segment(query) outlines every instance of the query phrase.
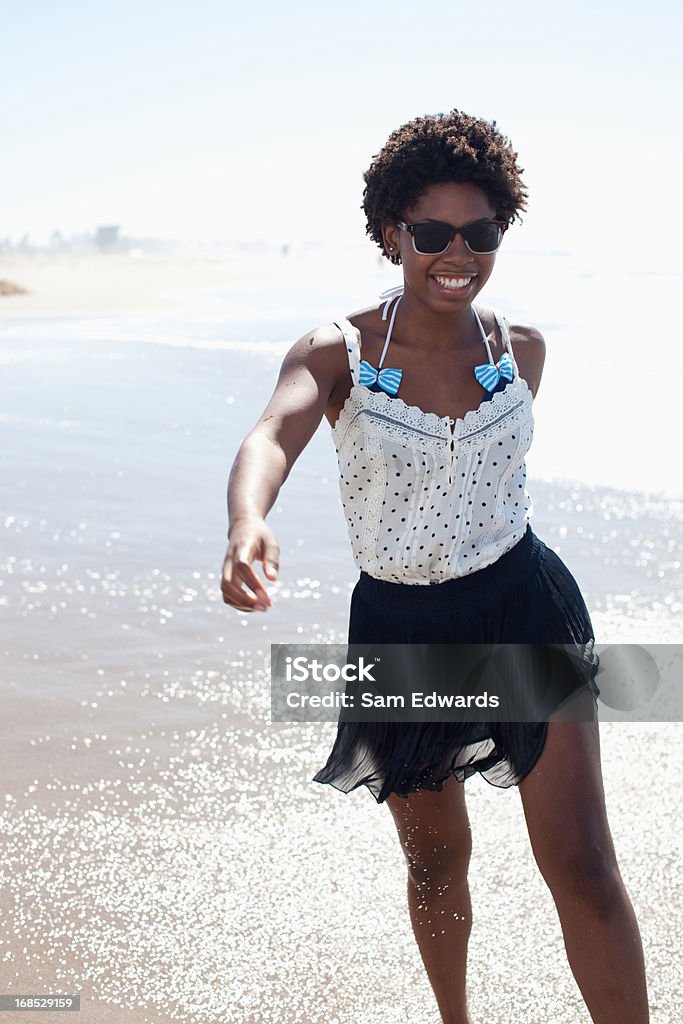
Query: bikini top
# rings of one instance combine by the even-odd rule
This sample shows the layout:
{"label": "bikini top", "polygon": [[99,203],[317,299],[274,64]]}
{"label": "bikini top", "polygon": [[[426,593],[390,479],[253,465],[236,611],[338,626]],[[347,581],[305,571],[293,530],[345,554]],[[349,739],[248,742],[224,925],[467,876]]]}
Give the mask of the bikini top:
{"label": "bikini top", "polygon": [[[335,322],[344,337],[352,383],[351,391],[332,430],[338,457],[340,493],[356,566],[374,577],[399,582],[430,584],[463,575],[492,563],[521,539],[534,508],[526,487],[525,457],[533,437],[532,394],[518,371],[505,318],[495,313],[507,351],[495,365],[486,334],[475,310],[489,361],[481,372],[486,381],[481,404],[461,418],[442,417],[405,403],[396,393],[403,373],[398,367],[383,367],[399,302],[395,303],[379,365],[374,367],[362,359],[356,331],[345,317]],[[388,290],[379,297],[385,301],[382,319],[386,320],[390,304],[404,293],[401,287]]]}
{"label": "bikini top", "polygon": [[[478,365],[474,369],[475,376],[485,389],[484,401],[488,399],[495,391],[504,390],[507,382],[512,380],[518,372],[512,350],[507,321],[494,310],[494,314],[499,325],[507,350],[495,364],[488,339],[477,310],[472,306],[472,310],[483,340],[488,358],[488,363]],[[360,361],[359,383],[375,391],[383,390],[392,396],[396,395],[402,379],[402,370],[395,368],[382,368],[389,345],[396,315],[403,293],[403,286],[398,286],[384,292],[379,298],[386,298],[381,320],[386,320],[389,307],[395,298],[396,302],[393,309],[385,342],[377,368],[373,366],[365,360]]]}

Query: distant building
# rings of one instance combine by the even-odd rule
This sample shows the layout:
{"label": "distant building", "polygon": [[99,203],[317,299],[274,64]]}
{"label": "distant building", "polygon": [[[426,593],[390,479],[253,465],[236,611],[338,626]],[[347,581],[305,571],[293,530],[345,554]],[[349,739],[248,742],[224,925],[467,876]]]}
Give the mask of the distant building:
{"label": "distant building", "polygon": [[95,237],[95,244],[100,251],[106,251],[119,248],[120,242],[119,231],[121,226],[117,225],[97,226]]}

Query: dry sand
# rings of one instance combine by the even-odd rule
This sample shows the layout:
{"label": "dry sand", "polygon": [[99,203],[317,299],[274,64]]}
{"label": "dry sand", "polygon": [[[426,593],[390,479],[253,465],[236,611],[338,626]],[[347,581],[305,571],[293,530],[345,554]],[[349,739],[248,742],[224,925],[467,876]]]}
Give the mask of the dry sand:
{"label": "dry sand", "polygon": [[47,316],[115,315],[142,313],[166,313],[185,308],[189,300],[202,292],[223,287],[243,276],[263,275],[283,265],[281,253],[257,253],[247,250],[214,257],[186,254],[132,250],[131,252],[67,254],[50,253],[0,254],[0,279],[26,290],[24,294],[0,294],[0,318],[27,318]]}

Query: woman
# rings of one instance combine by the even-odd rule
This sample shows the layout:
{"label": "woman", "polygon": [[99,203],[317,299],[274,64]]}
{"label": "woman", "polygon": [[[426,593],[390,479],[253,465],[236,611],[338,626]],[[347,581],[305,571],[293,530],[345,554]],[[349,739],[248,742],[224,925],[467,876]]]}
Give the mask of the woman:
{"label": "woman", "polygon": [[271,402],[240,448],[229,482],[229,543],[221,579],[224,601],[241,611],[266,610],[271,601],[251,562],[261,560],[267,580],[277,578],[279,544],[265,519],[294,463],[325,415],[332,427],[338,454],[341,494],[359,577],[351,601],[349,644],[427,644],[576,645],[590,670],[555,692],[538,659],[523,684],[547,690],[550,713],[543,722],[340,722],[332,752],[314,779],[347,792],[364,784],[393,815],[408,867],[408,897],[413,928],[444,1024],[471,1024],[466,997],[466,954],[472,920],[467,876],[472,843],[463,782],[476,771],[494,785],[519,788],[534,855],[557,906],[571,968],[595,1024],[645,1024],[649,1020],[642,948],[637,922],[619,872],[606,813],[600,761],[592,625],[582,595],[566,564],[533,533],[524,459],[533,435],[532,403],[542,378],[545,342],[536,328],[514,323],[474,301],[490,277],[504,232],[526,207],[526,192],[513,148],[494,124],[457,112],[418,118],[394,131],[365,174],[364,208],[368,233],[391,263],[403,266],[403,285],[383,294],[379,303],[307,333],[287,352]]}

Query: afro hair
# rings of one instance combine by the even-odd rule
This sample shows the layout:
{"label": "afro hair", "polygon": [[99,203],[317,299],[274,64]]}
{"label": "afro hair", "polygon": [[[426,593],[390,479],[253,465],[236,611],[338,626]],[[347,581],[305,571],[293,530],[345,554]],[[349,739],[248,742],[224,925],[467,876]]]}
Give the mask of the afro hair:
{"label": "afro hair", "polygon": [[400,256],[386,253],[382,229],[383,224],[404,218],[404,212],[415,204],[425,189],[432,185],[448,182],[468,182],[482,189],[496,209],[496,217],[512,223],[526,207],[527,192],[520,176],[524,170],[517,165],[517,154],[506,137],[497,129],[495,120],[490,122],[453,109],[449,112],[418,117],[393,131],[381,151],[373,157],[371,165],[363,176],[365,183],[362,207],[367,218],[366,231],[392,263],[400,264]]}

